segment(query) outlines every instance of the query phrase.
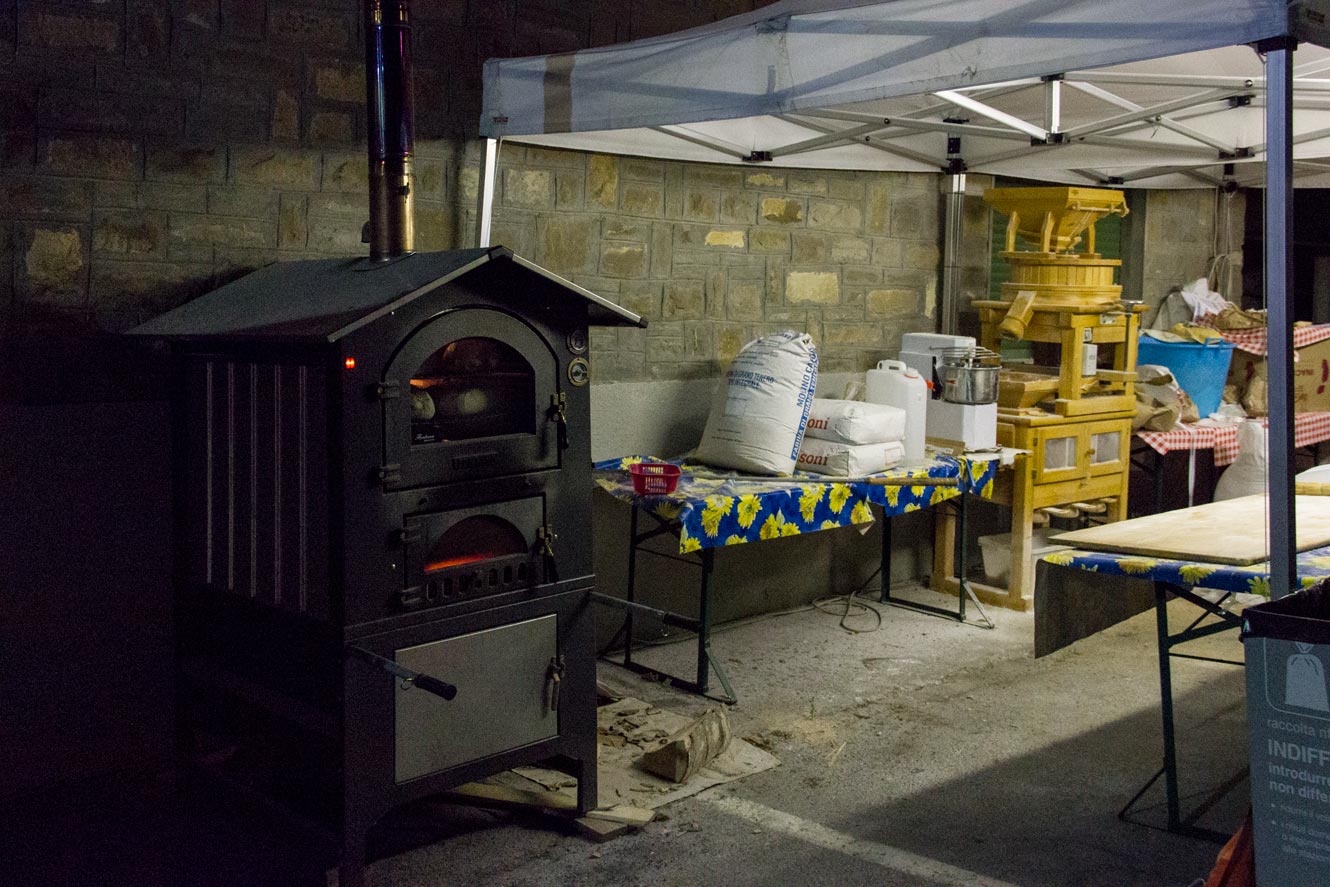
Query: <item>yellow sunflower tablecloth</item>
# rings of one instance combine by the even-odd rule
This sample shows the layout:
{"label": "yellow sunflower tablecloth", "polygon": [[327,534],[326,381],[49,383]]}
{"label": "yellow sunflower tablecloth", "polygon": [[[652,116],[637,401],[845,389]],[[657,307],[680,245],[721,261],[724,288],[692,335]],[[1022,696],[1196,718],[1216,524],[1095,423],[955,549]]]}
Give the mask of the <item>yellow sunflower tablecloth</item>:
{"label": "yellow sunflower tablecloth", "polygon": [[[1049,563],[1102,574],[1123,575],[1155,581],[1162,581],[1184,587],[1202,587],[1269,596],[1269,564],[1265,562],[1244,566],[1237,566],[1091,551],[1072,550],[1054,552],[1043,556],[1042,560]],[[1302,586],[1306,587],[1330,576],[1330,546],[1296,554],[1296,569]]]}
{"label": "yellow sunflower tablecloth", "polygon": [[[800,472],[789,478],[771,478],[724,471],[684,460],[664,460],[643,456],[631,456],[595,463],[597,484],[615,498],[630,502],[663,519],[679,524],[681,553],[873,522],[870,504],[881,506],[888,516],[926,508],[966,492],[991,498],[998,460],[936,456],[923,466],[888,470],[875,477],[960,477],[960,486],[875,486],[862,481],[833,481],[816,474]],[[636,496],[627,466],[641,461],[668,461],[681,467],[682,474],[675,492],[662,496]]]}

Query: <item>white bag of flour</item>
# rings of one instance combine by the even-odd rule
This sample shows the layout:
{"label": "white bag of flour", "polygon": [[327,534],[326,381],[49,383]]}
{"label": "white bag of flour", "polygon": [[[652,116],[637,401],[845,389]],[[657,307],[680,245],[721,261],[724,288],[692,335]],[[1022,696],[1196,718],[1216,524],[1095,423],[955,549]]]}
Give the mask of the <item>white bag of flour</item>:
{"label": "white bag of flour", "polygon": [[1267,488],[1268,462],[1268,431],[1261,422],[1248,420],[1239,425],[1237,436],[1240,449],[1237,459],[1223,471],[1215,486],[1213,501],[1220,501],[1265,493]]}
{"label": "white bag of flour", "polygon": [[801,470],[842,477],[859,477],[883,471],[900,463],[905,455],[902,441],[894,441],[870,444],[853,445],[805,437],[796,465]]}
{"label": "white bag of flour", "polygon": [[904,440],[906,415],[905,410],[887,405],[845,400],[813,399],[805,432],[806,437],[854,445],[879,443]]}
{"label": "white bag of flour", "polygon": [[695,458],[715,466],[768,475],[789,475],[794,469],[816,385],[818,358],[810,335],[787,331],[758,338],[744,346],[728,369],[715,394],[709,417]]}

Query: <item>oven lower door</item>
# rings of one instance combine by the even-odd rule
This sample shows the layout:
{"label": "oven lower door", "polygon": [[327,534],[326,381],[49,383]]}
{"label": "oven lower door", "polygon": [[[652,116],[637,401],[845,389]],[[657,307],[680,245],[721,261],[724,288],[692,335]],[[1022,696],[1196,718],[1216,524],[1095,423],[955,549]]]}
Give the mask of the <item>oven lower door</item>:
{"label": "oven lower door", "polygon": [[416,625],[355,640],[351,645],[393,661],[398,666],[456,686],[456,695],[450,701],[395,677],[361,657],[348,656],[345,663],[344,756],[349,795],[379,795],[401,789],[412,795],[438,790],[558,754],[594,762],[596,721],[593,628],[587,590],[578,590]]}
{"label": "oven lower door", "polygon": [[395,688],[395,782],[401,783],[462,764],[557,736],[560,671],[556,613],[395,650],[394,661],[409,670],[443,678],[459,690],[449,701],[402,681]]}

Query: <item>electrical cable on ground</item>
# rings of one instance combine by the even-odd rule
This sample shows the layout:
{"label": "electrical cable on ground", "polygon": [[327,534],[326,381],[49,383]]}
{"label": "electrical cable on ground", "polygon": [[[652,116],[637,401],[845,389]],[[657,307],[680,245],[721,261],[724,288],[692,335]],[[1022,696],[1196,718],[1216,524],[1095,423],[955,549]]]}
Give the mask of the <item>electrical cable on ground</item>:
{"label": "electrical cable on ground", "polygon": [[[881,628],[883,620],[881,611],[870,603],[856,597],[881,573],[880,566],[856,589],[847,594],[820,599],[813,602],[812,607],[820,612],[837,615],[836,611],[829,608],[838,603],[843,603],[838,626],[843,630],[851,634],[871,633]],[[871,628],[855,628],[846,623],[851,618],[864,616],[872,612],[875,622]]]}
{"label": "electrical cable on ground", "polygon": [[[743,618],[712,627],[711,632],[713,636],[720,633],[771,619],[814,610],[823,613],[840,616],[838,626],[850,634],[870,633],[880,629],[884,620],[881,610],[869,602],[858,597],[880,574],[880,567],[855,589],[847,594],[818,599],[809,604]],[[696,632],[682,630],[664,637],[652,639],[634,636],[634,648],[662,646],[688,641],[696,637]],[[866,615],[871,612],[876,620],[872,628],[855,628],[847,624],[848,620]],[[602,656],[615,649],[608,646],[597,654]],[[839,602],[844,606],[834,610],[834,605]]]}

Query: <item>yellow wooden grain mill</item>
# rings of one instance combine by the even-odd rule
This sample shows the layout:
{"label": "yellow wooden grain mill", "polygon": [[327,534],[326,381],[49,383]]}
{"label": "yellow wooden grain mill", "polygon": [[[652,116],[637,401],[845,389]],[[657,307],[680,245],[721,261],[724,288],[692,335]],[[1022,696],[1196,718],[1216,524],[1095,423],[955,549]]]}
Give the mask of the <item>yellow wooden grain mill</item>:
{"label": "yellow wooden grain mill", "polygon": [[[1013,471],[1000,473],[994,499],[1012,506],[1012,553],[1009,589],[974,586],[982,599],[1016,609],[1027,609],[1033,601],[1034,565],[1031,550],[1035,510],[1082,503],[1108,521],[1126,518],[1138,325],[1144,306],[1124,304],[1114,278],[1121,261],[1096,254],[1094,225],[1109,214],[1126,215],[1127,209],[1122,191],[1075,187],[991,188],[984,200],[1008,218],[1005,248],[999,255],[1011,266],[1011,281],[1002,285],[1002,299],[973,302],[982,323],[982,345],[997,352],[1003,337],[1032,342],[1037,361],[1043,353],[1046,365],[1003,369],[999,381],[997,442],[1029,453],[1016,458]],[[935,585],[944,585],[951,567],[942,557],[935,570]],[[1017,250],[1018,238],[1038,248]]]}

